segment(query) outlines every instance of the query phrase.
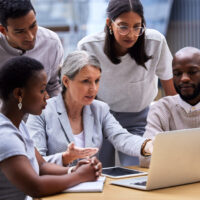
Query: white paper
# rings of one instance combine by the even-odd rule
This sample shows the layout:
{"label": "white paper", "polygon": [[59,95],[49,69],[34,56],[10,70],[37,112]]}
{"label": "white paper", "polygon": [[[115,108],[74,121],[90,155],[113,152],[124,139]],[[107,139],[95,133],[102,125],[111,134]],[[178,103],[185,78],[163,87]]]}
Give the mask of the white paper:
{"label": "white paper", "polygon": [[99,178],[97,181],[87,182],[81,183],[77,185],[67,189],[62,192],[102,192],[103,190],[103,188],[106,177],[102,177],[104,176],[100,177]]}

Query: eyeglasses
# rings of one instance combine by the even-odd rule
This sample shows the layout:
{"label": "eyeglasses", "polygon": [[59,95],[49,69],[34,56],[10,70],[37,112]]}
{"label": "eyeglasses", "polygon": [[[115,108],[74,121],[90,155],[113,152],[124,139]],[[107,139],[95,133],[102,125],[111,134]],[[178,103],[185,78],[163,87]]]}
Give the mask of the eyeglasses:
{"label": "eyeglasses", "polygon": [[144,32],[146,28],[144,24],[143,23],[143,27],[136,27],[130,28],[129,26],[123,25],[119,25],[115,22],[112,20],[112,21],[117,28],[119,33],[119,34],[124,35],[128,35],[130,32],[132,28],[133,30],[133,32],[135,36],[141,36]]}

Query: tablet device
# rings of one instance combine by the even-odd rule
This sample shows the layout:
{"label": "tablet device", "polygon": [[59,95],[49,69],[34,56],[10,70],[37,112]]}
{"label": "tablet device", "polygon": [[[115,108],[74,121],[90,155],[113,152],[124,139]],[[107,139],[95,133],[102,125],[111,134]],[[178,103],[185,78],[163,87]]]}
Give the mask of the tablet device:
{"label": "tablet device", "polygon": [[130,169],[122,167],[110,167],[106,168],[103,168],[102,170],[102,174],[108,177],[113,178],[121,178],[134,176],[147,175],[147,172],[137,171],[139,170]]}

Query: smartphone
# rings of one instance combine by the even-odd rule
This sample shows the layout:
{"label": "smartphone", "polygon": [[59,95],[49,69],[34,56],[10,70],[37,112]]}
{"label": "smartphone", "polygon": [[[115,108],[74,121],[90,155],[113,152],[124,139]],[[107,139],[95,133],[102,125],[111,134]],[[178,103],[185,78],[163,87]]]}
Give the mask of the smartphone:
{"label": "smartphone", "polygon": [[143,172],[138,170],[130,169],[122,167],[115,166],[117,167],[111,167],[103,168],[102,170],[102,174],[108,177],[113,178],[119,178],[130,177],[134,176],[147,175],[147,172]]}

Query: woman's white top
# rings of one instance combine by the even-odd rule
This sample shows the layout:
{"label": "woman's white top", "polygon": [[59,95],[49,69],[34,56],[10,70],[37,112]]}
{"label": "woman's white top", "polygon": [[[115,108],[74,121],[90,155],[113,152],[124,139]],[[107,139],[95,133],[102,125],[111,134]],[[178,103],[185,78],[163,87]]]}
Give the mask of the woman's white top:
{"label": "woman's white top", "polygon": [[83,131],[80,133],[75,135],[74,133],[75,146],[76,145],[78,147],[84,148],[85,146],[85,141],[84,132]]}
{"label": "woman's white top", "polygon": [[78,49],[87,50],[98,58],[100,62],[102,70],[102,73],[100,82],[100,86],[98,94],[98,99],[102,100],[107,103],[108,103],[111,109],[116,112],[138,112],[149,106],[156,96],[158,91],[158,77],[162,80],[168,80],[172,78],[172,56],[169,49],[165,38],[162,34],[155,30],[151,29],[147,29],[145,33],[145,40],[146,54],[154,57],[145,63],[147,70],[143,67],[136,64],[135,60],[130,57],[129,53],[121,57],[121,63],[117,64],[113,64],[105,54],[103,50],[104,46],[105,38],[105,33],[103,32],[87,36],[81,40],[78,44]]}

